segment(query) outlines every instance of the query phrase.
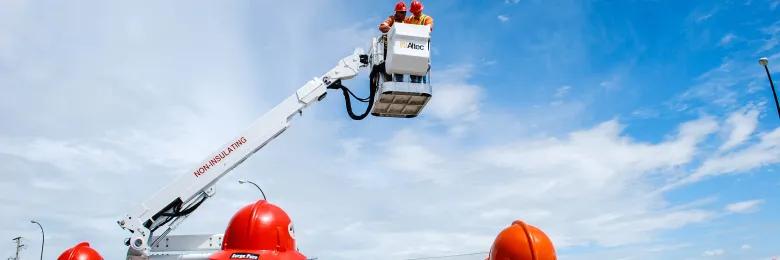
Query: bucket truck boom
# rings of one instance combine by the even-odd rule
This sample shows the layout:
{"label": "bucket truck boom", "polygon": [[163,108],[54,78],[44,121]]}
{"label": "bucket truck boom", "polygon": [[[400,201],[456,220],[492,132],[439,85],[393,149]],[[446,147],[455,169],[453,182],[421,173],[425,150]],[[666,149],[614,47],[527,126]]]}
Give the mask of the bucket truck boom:
{"label": "bucket truck boom", "polygon": [[365,67],[369,66],[368,57],[360,48],[352,54],[342,59],[336,66],[320,77],[310,80],[290,96],[258,119],[245,131],[231,140],[164,188],[136,207],[117,222],[123,228],[133,233],[127,243],[129,247],[128,256],[149,256],[150,246],[155,242],[150,240],[152,233],[161,228],[165,231],[158,239],[163,237],[173,229],[205,200],[214,194],[214,185],[219,179],[286,130],[294,116],[301,113],[303,109],[325,97],[327,88],[354,77]]}
{"label": "bucket truck boom", "polygon": [[[418,115],[431,97],[431,86],[426,79],[430,70],[429,28],[424,26],[398,24],[399,29],[392,31],[388,38],[392,47],[390,52],[385,51],[384,44],[374,39],[369,54],[358,48],[354,53],[340,60],[336,66],[320,77],[315,77],[258,119],[245,131],[232,139],[192,168],[136,207],[117,222],[122,228],[131,232],[131,237],[125,242],[129,246],[128,259],[147,259],[153,246],[163,239],[206,200],[214,194],[214,186],[217,181],[286,130],[294,116],[310,105],[325,98],[327,89],[341,89],[345,98],[347,110],[352,119],[361,120],[370,113],[375,116],[390,117],[414,117]],[[342,85],[342,81],[354,78],[362,68],[370,67],[370,96],[366,98],[358,98],[346,87]],[[407,73],[422,78],[422,82],[392,82],[390,73]],[[353,113],[350,101],[350,95],[362,102],[368,103],[366,111],[359,115]],[[158,229],[164,230],[159,236],[151,236]],[[371,110],[375,102],[377,109]]]}

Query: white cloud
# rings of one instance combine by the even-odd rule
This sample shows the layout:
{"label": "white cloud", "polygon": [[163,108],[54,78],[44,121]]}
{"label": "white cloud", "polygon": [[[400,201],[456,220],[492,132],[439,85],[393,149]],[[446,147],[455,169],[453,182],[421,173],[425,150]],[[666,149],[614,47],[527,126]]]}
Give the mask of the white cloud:
{"label": "white cloud", "polygon": [[687,243],[677,243],[673,244],[665,244],[657,245],[650,247],[649,246],[646,250],[650,252],[664,252],[680,250],[680,249],[687,248],[691,247],[691,244]]}
{"label": "white cloud", "polygon": [[656,109],[648,108],[640,108],[635,110],[630,114],[633,116],[641,119],[656,118],[660,116],[660,112]]}
{"label": "white cloud", "polygon": [[451,83],[455,82],[460,83],[470,80],[473,75],[475,69],[472,64],[461,64],[461,65],[445,67],[440,69],[438,67],[434,69],[437,85],[440,83]]}
{"label": "white cloud", "polygon": [[22,157],[28,160],[43,163],[50,163],[65,171],[72,172],[78,172],[88,168],[105,171],[115,171],[126,172],[134,169],[138,169],[135,164],[129,161],[113,151],[109,150],[93,145],[76,142],[57,141],[45,139],[23,140],[6,140],[0,139],[0,153]]}
{"label": "white cloud", "polygon": [[564,102],[563,98],[565,98],[568,94],[570,92],[571,86],[565,85],[567,86],[562,86],[556,89],[555,93],[553,95],[553,99],[550,103],[550,106],[559,106],[563,104]]}
{"label": "white cloud", "polygon": [[445,121],[454,122],[472,121],[479,117],[480,109],[480,103],[482,96],[482,87],[467,82],[471,76],[472,70],[472,66],[459,66],[446,69],[440,72],[436,73],[436,77],[441,79],[435,84],[435,96],[426,107],[424,113],[426,114]]}
{"label": "white cloud", "polygon": [[432,100],[426,108],[426,113],[437,118],[445,120],[466,121],[476,119],[479,115],[479,102],[481,98],[481,88],[475,85],[465,84],[449,84],[445,83],[436,85],[436,98]]}
{"label": "white cloud", "polygon": [[511,19],[508,16],[504,15],[498,15],[497,18],[500,22],[507,22]]}
{"label": "white cloud", "polygon": [[721,38],[719,44],[720,46],[724,46],[729,44],[734,40],[736,39],[736,35],[732,33],[728,33]]}
{"label": "white cloud", "polygon": [[600,82],[599,85],[604,88],[608,90],[614,90],[620,88],[621,78],[619,75],[613,75],[611,78]]}
{"label": "white cloud", "polygon": [[712,8],[708,10],[704,11],[701,10],[693,12],[692,15],[693,18],[696,23],[701,23],[706,21],[712,18],[719,10],[717,7],[716,8]]}
{"label": "white cloud", "polygon": [[672,184],[668,188],[677,187],[682,185],[699,181],[705,178],[710,177],[727,174],[736,174],[760,167],[780,162],[780,127],[768,133],[761,133],[759,136],[759,141],[742,149],[729,152],[724,154],[716,155],[706,159],[692,174],[683,179]]}
{"label": "white cloud", "polygon": [[386,155],[384,160],[386,167],[398,172],[415,174],[418,179],[438,179],[444,177],[438,173],[446,167],[446,160],[439,151],[433,150],[424,143],[415,131],[406,130],[398,133],[392,139],[388,140]]}
{"label": "white cloud", "polygon": [[570,91],[571,90],[571,86],[567,85],[563,86],[562,86],[556,89],[556,91],[554,95],[555,98],[562,98],[566,96]]}
{"label": "white cloud", "polygon": [[507,4],[517,4],[521,1],[519,0],[505,0],[504,2]]}
{"label": "white cloud", "polygon": [[776,22],[769,26],[763,28],[760,30],[770,38],[765,40],[764,45],[756,52],[759,53],[769,51],[773,49],[780,43],[780,22]]}
{"label": "white cloud", "polygon": [[752,246],[749,244],[743,244],[740,248],[743,250],[748,250],[752,249]]}
{"label": "white cloud", "polygon": [[748,82],[755,80],[755,61],[733,60],[729,58],[725,58],[719,66],[708,71],[700,75],[696,78],[697,84],[691,87],[677,97],[676,103],[691,100],[701,101],[731,110],[735,110],[745,105],[737,101],[743,96],[741,89]]}
{"label": "white cloud", "polygon": [[[491,201],[511,198],[522,201],[555,201],[578,200],[577,205],[567,205],[565,209],[546,207],[550,213],[537,216],[525,214],[532,221],[543,223],[555,222],[560,224],[546,226],[557,235],[555,240],[564,245],[582,244],[591,241],[606,245],[620,245],[647,240],[647,234],[705,220],[711,217],[710,212],[688,209],[659,209],[654,207],[660,198],[647,195],[652,186],[641,185],[640,179],[649,178],[653,173],[690,162],[694,154],[696,145],[714,129],[715,123],[710,119],[703,119],[682,125],[676,137],[665,142],[653,144],[635,142],[621,135],[622,126],[615,121],[605,122],[592,129],[574,132],[565,139],[546,139],[519,141],[505,145],[484,149],[477,158],[494,167],[497,176],[527,176],[506,183],[484,194],[484,200]],[[518,205],[518,209],[502,214],[515,215],[530,211],[533,207]],[[595,211],[586,207],[586,205],[600,204],[601,210]]]}
{"label": "white cloud", "polygon": [[745,201],[729,204],[725,207],[725,210],[731,213],[744,214],[748,213],[752,213],[758,211],[759,207],[764,201],[762,200],[748,200],[750,201]]}
{"label": "white cloud", "polygon": [[726,121],[730,130],[729,137],[725,143],[718,149],[722,151],[731,149],[745,142],[755,130],[758,123],[759,111],[750,109],[752,110],[738,111],[731,114]]}
{"label": "white cloud", "polygon": [[710,250],[706,250],[703,254],[703,256],[721,256],[725,254],[726,253],[724,249],[714,249]]}

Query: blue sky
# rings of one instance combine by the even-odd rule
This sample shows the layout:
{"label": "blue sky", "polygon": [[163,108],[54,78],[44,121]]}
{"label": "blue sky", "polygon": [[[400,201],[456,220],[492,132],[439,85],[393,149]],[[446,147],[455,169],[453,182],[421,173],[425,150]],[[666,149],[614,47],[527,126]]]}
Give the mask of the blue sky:
{"label": "blue sky", "polygon": [[[487,251],[496,233],[518,218],[548,231],[563,259],[771,259],[779,249],[780,129],[770,91],[757,58],[769,57],[771,70],[780,71],[780,0],[714,1],[426,1],[424,5],[436,24],[432,37],[434,97],[422,116],[413,120],[371,118],[356,123],[346,117],[340,95],[333,95],[305,112],[286,133],[225,178],[217,187],[219,193],[177,230],[177,234],[220,233],[235,210],[257,198],[257,194],[235,181],[244,177],[260,183],[273,202],[285,208],[295,221],[299,246],[307,256],[323,259],[400,259]],[[121,259],[125,234],[114,220],[211,152],[312,77],[319,76],[358,46],[365,48],[381,20],[389,14],[394,1],[241,1],[219,2],[195,1],[82,1],[76,2],[12,0],[0,2],[0,170],[0,238],[27,237],[26,258],[37,256],[38,229],[27,221],[35,217],[47,228],[46,255],[51,257],[80,241],[89,241],[108,259]],[[366,75],[344,84],[366,94]],[[11,243],[0,248],[0,257],[13,254]]]}

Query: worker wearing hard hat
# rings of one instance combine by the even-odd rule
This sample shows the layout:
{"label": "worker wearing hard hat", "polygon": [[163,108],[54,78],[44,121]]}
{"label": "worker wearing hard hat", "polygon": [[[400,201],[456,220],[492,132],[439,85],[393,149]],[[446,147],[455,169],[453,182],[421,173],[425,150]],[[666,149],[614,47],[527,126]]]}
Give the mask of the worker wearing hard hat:
{"label": "worker wearing hard hat", "polygon": [[[433,18],[430,16],[422,13],[424,7],[422,3],[418,0],[412,0],[410,4],[410,11],[413,15],[411,17],[407,17],[403,20],[405,24],[413,24],[418,25],[429,26],[432,32],[433,26]],[[426,80],[425,76],[420,76],[410,75],[411,83],[419,83]]]}
{"label": "worker wearing hard hat", "polygon": [[395,11],[394,15],[390,16],[384,21],[379,25],[379,30],[383,33],[387,33],[396,22],[403,23],[406,17],[407,10],[406,5],[403,1],[399,1],[395,6]]}
{"label": "worker wearing hard hat", "polygon": [[[392,26],[396,23],[403,23],[406,17],[407,8],[405,2],[402,0],[397,2],[394,9],[395,13],[382,22],[379,26],[379,30],[384,34],[389,32]],[[387,40],[386,35],[382,35],[382,43],[383,41],[385,52],[387,49]],[[396,81],[403,81],[403,75],[399,74],[395,74],[394,77]],[[386,56],[386,53],[383,54]]]}
{"label": "worker wearing hard hat", "polygon": [[433,30],[433,19],[432,17],[422,13],[424,7],[421,2],[417,0],[413,0],[410,4],[410,11],[413,15],[404,19],[404,23],[409,24],[428,26]]}
{"label": "worker wearing hard hat", "polygon": [[406,17],[406,10],[407,12],[406,4],[402,1],[397,2],[395,6],[395,11],[394,15],[390,16],[379,25],[379,30],[383,33],[388,33],[394,23],[398,22],[418,25],[429,26],[432,31],[433,25],[433,18],[430,16],[422,13],[424,7],[422,3],[418,0],[414,0],[410,2],[411,7],[409,11],[414,15],[410,17]]}
{"label": "worker wearing hard hat", "polygon": [[[414,0],[410,2],[411,7],[410,10],[414,16],[406,17],[406,10],[407,12],[406,4],[401,0],[395,4],[395,14],[389,17],[379,25],[379,30],[383,33],[389,32],[394,23],[402,23],[429,26],[432,31],[433,23],[433,18],[427,15],[422,13],[424,7],[419,0]],[[411,83],[419,83],[427,81],[425,76],[420,76],[410,75]],[[393,74],[394,81],[400,82],[403,81],[403,74]],[[385,50],[387,50],[387,40],[386,35],[382,35],[382,41],[384,44]]]}

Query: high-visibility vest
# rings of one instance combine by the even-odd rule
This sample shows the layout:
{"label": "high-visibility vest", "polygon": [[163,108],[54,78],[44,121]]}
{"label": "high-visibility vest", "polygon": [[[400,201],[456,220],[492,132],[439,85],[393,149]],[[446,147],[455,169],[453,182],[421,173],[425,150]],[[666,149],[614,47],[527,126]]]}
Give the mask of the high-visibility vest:
{"label": "high-visibility vest", "polygon": [[423,14],[421,14],[421,16],[418,22],[418,25],[425,25],[425,22],[428,17],[427,15]]}
{"label": "high-visibility vest", "polygon": [[[421,15],[417,22],[415,23],[410,23],[408,24],[425,25],[425,21],[430,17],[424,14],[421,14]],[[406,18],[405,21],[411,20],[412,19],[416,17],[409,17],[411,18]]]}

